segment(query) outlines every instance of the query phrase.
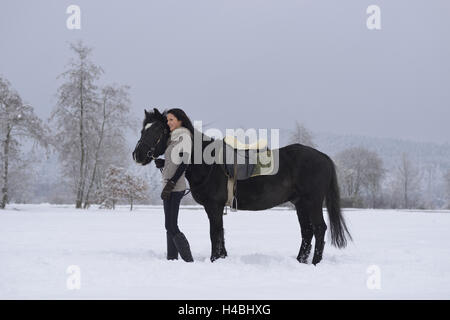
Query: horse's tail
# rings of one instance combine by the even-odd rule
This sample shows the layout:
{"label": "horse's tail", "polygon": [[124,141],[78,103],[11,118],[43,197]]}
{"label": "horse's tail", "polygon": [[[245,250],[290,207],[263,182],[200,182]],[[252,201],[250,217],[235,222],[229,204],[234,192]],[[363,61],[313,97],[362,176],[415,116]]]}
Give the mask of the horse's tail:
{"label": "horse's tail", "polygon": [[348,230],[343,216],[341,211],[340,202],[340,195],[335,166],[333,161],[330,159],[332,167],[332,175],[330,185],[328,190],[326,194],[326,205],[329,217],[331,232],[332,245],[339,248],[344,248],[347,244],[346,233],[351,240],[353,240]]}

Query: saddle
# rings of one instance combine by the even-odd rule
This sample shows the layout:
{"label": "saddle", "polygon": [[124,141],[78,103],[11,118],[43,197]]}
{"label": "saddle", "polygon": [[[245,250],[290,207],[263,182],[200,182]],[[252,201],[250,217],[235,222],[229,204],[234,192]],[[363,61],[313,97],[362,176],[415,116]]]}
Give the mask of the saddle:
{"label": "saddle", "polygon": [[254,143],[246,144],[238,141],[236,137],[226,136],[223,140],[223,144],[222,148],[223,152],[223,169],[228,178],[227,187],[228,193],[226,205],[230,206],[231,211],[237,211],[237,180],[245,180],[256,175],[269,174],[264,169],[270,167],[274,163],[263,163],[262,158],[271,157],[271,150],[268,149],[266,140],[261,139]]}
{"label": "saddle", "polygon": [[244,180],[251,177],[256,167],[258,153],[266,150],[267,146],[267,142],[263,140],[260,140],[252,144],[243,144],[234,137],[228,136],[224,138],[223,153],[223,161],[227,175],[228,176],[236,180]]}
{"label": "saddle", "polygon": [[225,143],[226,144],[236,150],[262,150],[267,148],[267,141],[264,139],[260,139],[256,142],[255,143],[247,144],[241,142],[236,138],[238,137],[231,136],[227,136],[223,139]]}

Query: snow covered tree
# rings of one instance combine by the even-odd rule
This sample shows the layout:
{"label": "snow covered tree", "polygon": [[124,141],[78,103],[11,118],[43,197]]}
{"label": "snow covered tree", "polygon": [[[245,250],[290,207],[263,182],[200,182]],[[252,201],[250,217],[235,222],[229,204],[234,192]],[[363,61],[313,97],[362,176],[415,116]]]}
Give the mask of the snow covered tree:
{"label": "snow covered tree", "polygon": [[440,165],[436,163],[431,162],[425,164],[421,166],[422,179],[421,188],[421,192],[424,208],[429,209],[435,209],[442,208],[443,205],[445,205],[446,198],[445,175]]}
{"label": "snow covered tree", "polygon": [[290,142],[291,144],[295,143],[299,143],[308,146],[315,148],[317,147],[313,141],[313,134],[302,124],[297,121],[296,120],[294,129],[291,133]]}
{"label": "snow covered tree", "polygon": [[137,201],[146,199],[148,196],[147,192],[149,188],[146,182],[142,179],[127,172],[121,167],[112,166],[108,168],[102,188],[98,189],[97,196],[98,201],[103,208],[114,209],[118,201],[125,200],[130,204],[130,212],[133,208],[133,204]]}
{"label": "snow covered tree", "polygon": [[131,166],[127,169],[129,173],[134,176],[139,177],[148,183],[148,190],[146,198],[147,202],[156,205],[162,204],[162,201],[160,197],[163,186],[164,188],[162,176],[160,169],[157,169],[154,164],[146,166]]}
{"label": "snow covered tree", "polygon": [[450,210],[450,170],[448,170],[444,177],[446,186],[447,200],[447,206]]}
{"label": "snow covered tree", "polygon": [[81,41],[75,44],[71,44],[70,47],[75,54],[75,58],[71,59],[68,65],[68,69],[59,76],[67,81],[58,88],[58,99],[57,106],[52,115],[51,120],[55,120],[57,125],[56,140],[56,147],[59,151],[60,158],[66,170],[66,173],[73,177],[76,194],[76,208],[81,208],[84,194],[87,177],[89,151],[95,148],[89,146],[93,141],[92,137],[95,135],[96,119],[99,104],[97,92],[97,87],[95,83],[103,72],[101,68],[93,63],[90,59],[92,49],[86,46]]}
{"label": "snow covered tree", "polygon": [[85,199],[84,208],[89,208],[91,191],[95,188],[94,184],[100,175],[100,178],[108,165],[112,164],[119,165],[125,163],[128,159],[129,152],[126,151],[125,130],[128,128],[133,128],[133,121],[129,120],[130,106],[131,104],[128,91],[128,86],[109,85],[102,88],[100,104],[101,102],[100,114],[98,118],[96,134],[95,138],[96,142],[96,147],[94,153],[93,166]]}
{"label": "snow covered tree", "polygon": [[403,153],[398,167],[396,173],[395,180],[401,199],[402,207],[407,209],[418,205],[418,195],[420,191],[420,180],[421,178],[419,169],[415,167],[407,154]]}
{"label": "snow covered tree", "polygon": [[119,167],[111,166],[107,171],[102,188],[97,190],[97,198],[100,205],[105,208],[110,209],[114,209],[117,202],[122,198],[124,185],[123,186],[124,178],[124,170]]}
{"label": "snow covered tree", "polygon": [[20,203],[29,203],[34,199],[36,183],[38,180],[38,164],[43,160],[38,158],[37,154],[44,156],[44,160],[47,153],[48,149],[38,150],[35,148],[28,149],[25,142],[24,144],[20,149],[20,153],[15,157],[10,158],[10,163],[8,171],[8,198],[9,202]]}
{"label": "snow covered tree", "polygon": [[65,80],[58,90],[58,101],[50,119],[56,123],[55,143],[64,172],[64,176],[68,177],[75,195],[76,208],[89,208],[91,194],[95,193],[96,189],[101,186],[106,173],[106,169],[111,165],[122,166],[128,161],[130,152],[128,151],[125,137],[126,129],[131,127],[132,123],[129,119],[130,109],[130,101],[127,86],[111,85],[99,88],[97,81],[104,72],[102,68],[94,64],[91,60],[92,48],[85,46],[81,41],[70,46],[75,55],[70,61],[67,70],[59,76]]}
{"label": "snow covered tree", "polygon": [[142,179],[138,177],[132,175],[127,172],[124,176],[124,188],[122,189],[123,193],[122,195],[124,199],[126,199],[130,204],[130,211],[132,211],[134,202],[140,200],[145,200],[148,196],[148,192],[149,188],[146,182]]}
{"label": "snow covered tree", "polygon": [[[32,165],[21,158],[21,141],[26,139],[34,142],[34,146],[40,145],[46,148],[48,145],[49,129],[35,114],[33,108],[29,105],[23,103],[21,98],[17,92],[11,88],[10,82],[0,76],[0,120],[1,150],[0,157],[2,165],[1,170],[2,196],[0,204],[0,208],[4,209],[9,200],[9,179],[12,162],[15,166],[16,172],[21,173],[24,169],[24,163],[29,166]],[[20,187],[20,182],[16,178],[16,187]]]}
{"label": "snow covered tree", "polygon": [[377,197],[381,188],[381,180],[385,172],[381,158],[376,153],[361,147],[356,147],[343,150],[335,156],[337,167],[338,179],[343,198],[350,202],[350,205],[354,205],[361,206],[366,205],[372,207],[376,206]]}
{"label": "snow covered tree", "polygon": [[379,157],[377,153],[370,151],[369,150],[365,158],[364,171],[364,183],[363,183],[365,195],[365,201],[370,208],[376,208],[380,202],[381,182],[385,175],[386,171],[383,165],[383,160]]}

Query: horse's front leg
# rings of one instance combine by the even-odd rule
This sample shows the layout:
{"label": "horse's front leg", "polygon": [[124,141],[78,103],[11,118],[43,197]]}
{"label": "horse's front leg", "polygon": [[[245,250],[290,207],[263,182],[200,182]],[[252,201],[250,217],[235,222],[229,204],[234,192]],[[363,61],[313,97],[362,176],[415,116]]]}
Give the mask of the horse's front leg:
{"label": "horse's front leg", "polygon": [[210,226],[211,251],[211,257],[210,259],[212,263],[219,258],[226,258],[227,254],[225,247],[224,235],[223,220],[223,211],[224,207],[222,206],[212,205],[214,206],[206,206],[205,208],[209,218]]}

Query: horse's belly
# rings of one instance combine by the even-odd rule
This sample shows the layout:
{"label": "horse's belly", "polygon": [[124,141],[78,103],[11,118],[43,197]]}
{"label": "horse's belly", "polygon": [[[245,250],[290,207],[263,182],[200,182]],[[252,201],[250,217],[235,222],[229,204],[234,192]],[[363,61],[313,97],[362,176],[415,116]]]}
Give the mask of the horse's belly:
{"label": "horse's belly", "polygon": [[266,177],[257,177],[237,182],[237,194],[238,210],[264,210],[272,208],[288,201],[292,194],[293,190],[290,181],[271,181]]}

